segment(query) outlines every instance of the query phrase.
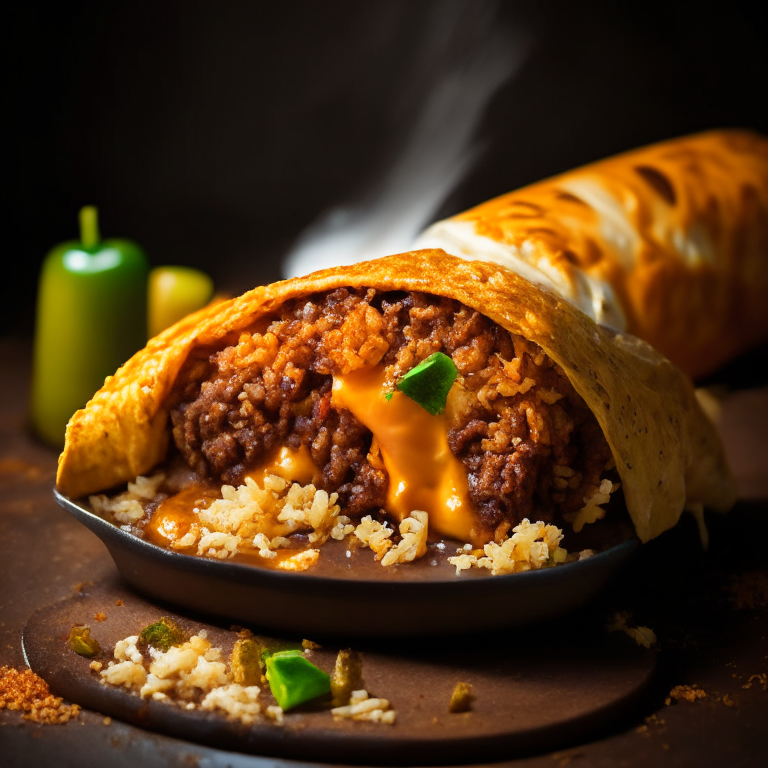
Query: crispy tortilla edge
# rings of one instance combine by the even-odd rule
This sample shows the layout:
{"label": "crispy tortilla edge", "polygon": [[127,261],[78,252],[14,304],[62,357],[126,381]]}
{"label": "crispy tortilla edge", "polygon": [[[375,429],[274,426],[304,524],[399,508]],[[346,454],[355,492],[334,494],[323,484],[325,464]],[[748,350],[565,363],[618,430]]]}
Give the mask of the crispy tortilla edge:
{"label": "crispy tortilla edge", "polygon": [[736,501],[736,487],[716,428],[703,413],[686,376],[646,343],[599,326],[566,301],[503,268],[482,262],[467,262],[438,250],[421,250],[331,269],[253,289],[240,297],[201,310],[163,332],[121,367],[70,421],[57,471],[57,489],[73,499],[115,487],[149,471],[165,458],[169,441],[167,399],[185,359],[196,346],[214,346],[232,338],[291,299],[340,287],[419,291],[455,299],[477,310],[509,331],[537,343],[563,370],[596,417],[613,452],[629,512],[640,540],[648,541],[676,524],[685,508],[699,502],[716,511],[727,511]]}

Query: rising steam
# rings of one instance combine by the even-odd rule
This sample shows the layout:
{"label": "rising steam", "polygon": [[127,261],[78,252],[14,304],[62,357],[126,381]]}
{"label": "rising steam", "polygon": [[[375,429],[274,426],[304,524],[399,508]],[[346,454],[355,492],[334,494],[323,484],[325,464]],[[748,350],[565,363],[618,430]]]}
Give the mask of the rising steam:
{"label": "rising steam", "polygon": [[343,265],[408,250],[417,236],[434,217],[440,205],[469,169],[477,156],[475,133],[486,106],[495,92],[520,66],[530,46],[527,36],[499,26],[496,3],[444,2],[434,4],[426,25],[428,32],[420,47],[422,54],[409,81],[412,92],[405,96],[418,106],[405,126],[400,150],[386,173],[368,191],[362,201],[327,211],[303,232],[284,262],[283,270],[286,277],[302,275],[325,267]]}

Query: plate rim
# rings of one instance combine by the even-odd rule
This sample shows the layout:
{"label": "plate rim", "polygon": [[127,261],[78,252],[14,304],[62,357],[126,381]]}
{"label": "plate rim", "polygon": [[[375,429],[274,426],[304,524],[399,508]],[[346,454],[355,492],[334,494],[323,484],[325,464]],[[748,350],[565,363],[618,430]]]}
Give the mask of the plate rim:
{"label": "plate rim", "polygon": [[342,585],[348,588],[376,588],[438,591],[448,588],[453,592],[481,588],[485,590],[492,586],[503,588],[545,586],[551,581],[558,581],[566,575],[586,574],[591,571],[601,569],[617,559],[626,560],[642,545],[637,535],[582,560],[550,567],[510,574],[493,575],[489,573],[462,579],[458,575],[455,580],[440,578],[401,579],[339,578],[307,572],[282,571],[239,562],[191,555],[166,549],[124,530],[62,493],[54,485],[53,494],[58,504],[101,539],[109,538],[146,556],[161,560],[182,570],[213,573],[220,576],[229,574],[247,577],[244,581],[252,581],[255,576],[260,581],[282,586],[301,584],[313,590]]}

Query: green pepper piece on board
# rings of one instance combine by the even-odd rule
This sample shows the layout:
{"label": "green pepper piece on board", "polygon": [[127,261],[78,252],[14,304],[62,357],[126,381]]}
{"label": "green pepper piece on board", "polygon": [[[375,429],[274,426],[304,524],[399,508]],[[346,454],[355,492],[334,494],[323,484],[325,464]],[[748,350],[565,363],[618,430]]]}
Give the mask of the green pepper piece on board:
{"label": "green pepper piece on board", "polygon": [[330,676],[307,660],[300,651],[290,650],[274,653],[266,658],[266,675],[272,693],[280,707],[285,711],[323,695],[330,693]]}
{"label": "green pepper piece on board", "polygon": [[101,650],[98,642],[90,634],[90,628],[86,625],[81,625],[75,624],[71,629],[68,642],[70,649],[79,655],[87,658],[91,658],[97,655]]}
{"label": "green pepper piece on board", "polygon": [[262,672],[265,668],[265,662],[263,658],[264,650],[263,645],[259,639],[249,634],[242,634],[234,645],[230,662],[234,682],[244,686],[251,686],[260,684]]}
{"label": "green pepper piece on board", "polygon": [[190,267],[176,266],[159,266],[149,272],[148,297],[148,320],[149,336],[154,337],[187,315],[204,307],[210,302],[214,294],[214,287],[212,279],[202,271]]}
{"label": "green pepper piece on board", "polygon": [[424,360],[399,379],[395,387],[433,415],[442,414],[445,408],[448,394],[458,373],[455,364],[451,358],[438,351]]}
{"label": "green pepper piece on board", "polygon": [[34,429],[43,440],[58,448],[63,445],[66,424],[75,411],[83,406],[111,374],[146,343],[146,304],[148,264],[143,250],[134,242],[123,239],[100,240],[96,208],[88,206],[80,210],[80,241],[68,241],[53,248],[46,257],[41,272],[38,291],[31,403],[31,420]]}
{"label": "green pepper piece on board", "polygon": [[177,623],[166,617],[162,617],[160,620],[146,627],[140,632],[138,644],[141,646],[151,646],[161,651],[166,652],[173,646],[181,645],[187,640],[184,632]]}

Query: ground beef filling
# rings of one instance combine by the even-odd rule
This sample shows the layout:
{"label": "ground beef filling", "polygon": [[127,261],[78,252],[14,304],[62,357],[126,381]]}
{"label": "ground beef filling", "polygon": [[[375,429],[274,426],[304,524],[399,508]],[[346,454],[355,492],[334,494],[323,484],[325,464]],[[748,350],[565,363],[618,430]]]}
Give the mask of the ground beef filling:
{"label": "ground beef filling", "polygon": [[449,416],[449,446],[467,469],[470,495],[484,527],[514,525],[524,518],[550,522],[580,509],[597,488],[612,455],[595,419],[563,373],[537,345],[513,335],[474,310],[455,301],[426,294],[340,289],[284,305],[279,314],[242,334],[223,350],[199,350],[184,366],[173,394],[171,414],[174,442],[185,460],[199,475],[235,485],[283,444],[295,449],[306,445],[317,469],[312,483],[325,490],[338,492],[346,514],[356,517],[385,507],[388,478],[370,431],[344,409],[337,411],[331,404],[332,378],[367,366],[384,365],[389,385],[437,350],[451,356],[459,371]]}

